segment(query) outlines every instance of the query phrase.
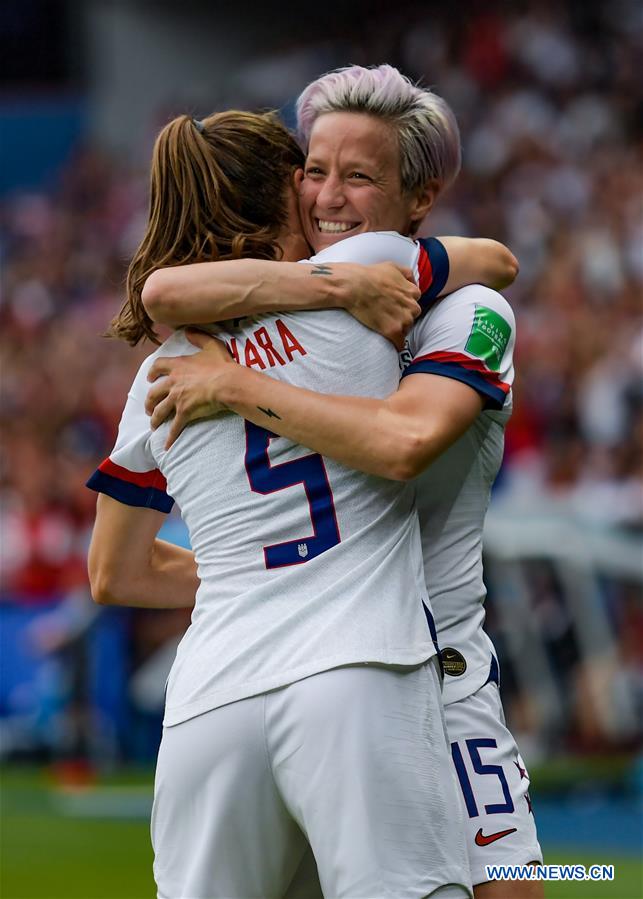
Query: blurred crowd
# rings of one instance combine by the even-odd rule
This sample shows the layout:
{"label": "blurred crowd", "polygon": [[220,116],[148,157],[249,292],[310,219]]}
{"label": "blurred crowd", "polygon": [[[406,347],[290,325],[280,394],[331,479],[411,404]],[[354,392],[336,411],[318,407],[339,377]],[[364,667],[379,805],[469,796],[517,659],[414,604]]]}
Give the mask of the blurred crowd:
{"label": "blurred crowd", "polygon": [[[285,105],[295,70],[311,78],[338,64],[388,61],[444,96],[455,110],[461,127],[464,159],[461,177],[427,221],[426,233],[495,237],[508,245],[521,262],[520,277],[507,294],[518,316],[515,411],[507,436],[506,460],[497,491],[504,501],[566,509],[592,525],[639,531],[643,525],[643,334],[638,303],[643,279],[643,243],[641,137],[636,120],[641,107],[641,81],[635,61],[641,50],[643,14],[637,4],[616,0],[609,4],[515,4],[515,10],[462,3],[466,17],[435,10],[385,16],[340,43],[282,48],[279,57],[250,61],[229,105]],[[125,267],[140,238],[146,214],[147,174],[144,166],[132,166],[85,145],[49,193],[11,194],[1,206],[3,290],[0,312],[2,455],[0,465],[2,508],[2,596],[27,605],[46,603],[86,584],[85,559],[96,497],[83,486],[87,476],[110,450],[131,377],[151,345],[133,349],[101,336],[123,300]],[[642,628],[640,603],[628,603],[627,632]]]}
{"label": "blurred crowd", "polygon": [[464,163],[461,179],[430,222],[432,232],[491,236],[506,242],[521,261],[520,277],[507,295],[515,306],[518,324],[515,412],[508,434],[504,488],[529,499],[566,499],[583,517],[601,523],[637,527],[643,523],[642,489],[643,479],[643,339],[639,301],[643,275],[643,241],[641,144],[636,129],[642,94],[635,61],[641,42],[641,16],[634,22],[634,8],[620,3],[573,21],[570,7],[537,4],[529,14],[480,13],[459,36],[445,31],[440,41],[432,26],[409,31],[402,51],[406,69],[431,83],[439,72],[439,88],[457,111],[463,135]]}

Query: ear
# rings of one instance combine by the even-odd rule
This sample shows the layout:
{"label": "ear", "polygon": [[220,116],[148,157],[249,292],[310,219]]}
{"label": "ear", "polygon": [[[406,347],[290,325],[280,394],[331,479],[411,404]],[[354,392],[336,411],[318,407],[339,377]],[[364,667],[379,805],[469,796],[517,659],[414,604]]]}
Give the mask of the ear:
{"label": "ear", "polygon": [[303,168],[298,168],[294,170],[292,177],[292,182],[295,192],[299,195],[300,188],[304,178],[304,172]]}
{"label": "ear", "polygon": [[437,198],[439,190],[439,186],[437,180],[433,179],[427,183],[424,187],[418,189],[413,197],[410,213],[411,217],[410,231],[411,235],[415,234],[423,221],[431,210]]}

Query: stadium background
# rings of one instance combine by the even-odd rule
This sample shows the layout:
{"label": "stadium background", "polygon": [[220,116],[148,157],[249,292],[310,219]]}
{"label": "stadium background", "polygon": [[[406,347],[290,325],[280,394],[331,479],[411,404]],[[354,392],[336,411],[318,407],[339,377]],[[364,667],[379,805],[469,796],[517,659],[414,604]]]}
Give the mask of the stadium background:
{"label": "stadium background", "polygon": [[[95,499],[82,483],[110,449],[131,376],[150,347],[133,350],[99,336],[122,301],[125,266],[143,230],[150,148],[155,132],[172,114],[230,108],[279,108],[292,125],[294,99],[307,82],[339,64],[389,62],[446,96],[460,119],[464,152],[463,174],[430,218],[430,233],[484,235],[504,240],[521,260],[520,278],[508,292],[519,323],[515,412],[487,530],[488,626],[501,655],[505,708],[532,774],[532,796],[547,860],[616,863],[614,884],[551,884],[548,897],[633,897],[641,895],[641,740],[643,603],[642,596],[643,337],[637,304],[643,277],[640,130],[641,79],[636,63],[643,41],[643,14],[637,2],[392,3],[327,3],[294,13],[287,5],[168,2],[5,0],[0,17],[0,129],[2,398],[0,650],[0,761],[2,765],[2,896],[6,899],[141,899],[152,895],[147,821],[165,671],[188,617],[184,614],[95,608],[88,597],[85,562]],[[165,535],[183,542],[182,524],[173,517]]]}

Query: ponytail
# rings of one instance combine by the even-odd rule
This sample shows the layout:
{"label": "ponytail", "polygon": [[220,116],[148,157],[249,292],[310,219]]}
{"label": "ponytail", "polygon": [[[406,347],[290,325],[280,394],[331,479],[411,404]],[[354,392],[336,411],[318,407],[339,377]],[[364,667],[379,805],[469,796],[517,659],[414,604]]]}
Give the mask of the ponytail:
{"label": "ponytail", "polygon": [[160,133],[154,146],[151,172],[149,217],[145,235],[130,264],[127,275],[127,299],[118,315],[112,322],[109,334],[135,345],[143,338],[159,343],[153,324],[142,303],[141,293],[148,276],[158,268],[198,262],[247,257],[275,259],[281,256],[277,241],[287,220],[287,183],[294,169],[303,165],[303,154],[294,139],[272,113],[258,114],[232,111],[213,115],[199,122],[186,115],[175,118]]}

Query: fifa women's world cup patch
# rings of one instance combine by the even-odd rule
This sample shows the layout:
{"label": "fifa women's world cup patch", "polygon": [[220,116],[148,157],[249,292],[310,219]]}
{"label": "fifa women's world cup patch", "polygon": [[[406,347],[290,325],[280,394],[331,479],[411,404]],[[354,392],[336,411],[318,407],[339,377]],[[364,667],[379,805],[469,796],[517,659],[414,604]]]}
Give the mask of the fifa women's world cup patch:
{"label": "fifa women's world cup patch", "polygon": [[500,370],[501,363],[511,335],[511,326],[502,316],[492,309],[484,306],[476,306],[473,324],[465,348],[467,352],[483,360],[490,370],[495,371]]}

